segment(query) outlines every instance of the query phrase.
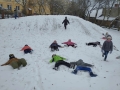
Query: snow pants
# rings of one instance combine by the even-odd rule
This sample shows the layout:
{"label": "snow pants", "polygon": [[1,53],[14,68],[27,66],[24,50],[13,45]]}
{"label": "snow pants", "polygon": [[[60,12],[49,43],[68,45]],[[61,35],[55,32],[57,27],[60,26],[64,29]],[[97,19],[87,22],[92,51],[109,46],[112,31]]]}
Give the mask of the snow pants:
{"label": "snow pants", "polygon": [[31,53],[32,55],[32,50],[30,49],[25,49],[24,52],[24,54]]}
{"label": "snow pants", "polygon": [[13,69],[19,68],[22,64],[24,68],[27,64],[26,60],[23,58],[19,59],[18,61],[14,61],[9,64],[13,67]]}
{"label": "snow pants", "polygon": [[65,29],[68,27],[66,26],[68,25],[64,24]]}
{"label": "snow pants", "polygon": [[69,65],[71,64],[62,60],[61,60],[55,63],[55,67],[57,67],[57,68],[61,65],[67,66],[69,69],[71,65]]}
{"label": "snow pants", "polygon": [[106,61],[108,53],[110,52],[108,51],[104,51],[103,55],[105,55],[105,56],[104,60]]}
{"label": "snow pants", "polygon": [[79,66],[77,66],[75,70],[72,72],[75,74],[77,74],[78,70],[88,71],[90,76],[93,77],[97,76],[95,73],[94,75],[91,69],[91,68]]}
{"label": "snow pants", "polygon": [[75,45],[68,45],[67,43],[68,48],[70,46],[75,47]]}
{"label": "snow pants", "polygon": [[51,51],[56,51],[54,50],[59,51],[58,46],[52,46],[51,49]]}

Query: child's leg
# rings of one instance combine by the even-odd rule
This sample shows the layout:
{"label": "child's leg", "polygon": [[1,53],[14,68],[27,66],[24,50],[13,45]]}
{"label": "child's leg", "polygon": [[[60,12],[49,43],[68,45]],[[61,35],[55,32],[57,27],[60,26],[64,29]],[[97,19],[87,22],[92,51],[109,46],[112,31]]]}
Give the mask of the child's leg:
{"label": "child's leg", "polygon": [[22,64],[24,68],[27,64],[26,60],[23,58],[22,58],[18,60],[21,62],[21,66]]}
{"label": "child's leg", "polygon": [[61,61],[61,64],[67,66],[69,69],[71,65],[70,64],[70,63],[63,61]]}
{"label": "child's leg", "polygon": [[10,64],[13,68],[14,69],[19,68],[18,63],[15,61],[11,62]]}
{"label": "child's leg", "polygon": [[106,61],[108,53],[109,53],[109,51],[105,51],[104,54],[105,56],[104,61]]}
{"label": "child's leg", "polygon": [[79,66],[75,67],[77,68],[71,73],[77,74],[78,70],[81,70],[81,67]]}

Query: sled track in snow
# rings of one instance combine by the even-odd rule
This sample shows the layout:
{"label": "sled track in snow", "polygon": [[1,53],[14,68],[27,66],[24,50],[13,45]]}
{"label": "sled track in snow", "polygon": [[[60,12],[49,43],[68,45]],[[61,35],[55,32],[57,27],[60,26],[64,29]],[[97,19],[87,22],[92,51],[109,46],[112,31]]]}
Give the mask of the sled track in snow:
{"label": "sled track in snow", "polygon": [[88,34],[90,37],[91,34],[87,28],[78,20],[76,18],[76,20],[84,30],[87,36]]}
{"label": "sled track in snow", "polygon": [[[42,79],[40,71],[40,69],[38,70],[37,68],[38,77],[37,75],[38,78],[37,82],[39,88],[40,86],[40,89],[38,90],[44,90],[43,83],[42,84]],[[39,67],[39,64],[36,62],[37,67]]]}
{"label": "sled track in snow", "polygon": [[92,27],[95,31],[101,34],[103,34],[97,30],[95,29],[97,28]]}

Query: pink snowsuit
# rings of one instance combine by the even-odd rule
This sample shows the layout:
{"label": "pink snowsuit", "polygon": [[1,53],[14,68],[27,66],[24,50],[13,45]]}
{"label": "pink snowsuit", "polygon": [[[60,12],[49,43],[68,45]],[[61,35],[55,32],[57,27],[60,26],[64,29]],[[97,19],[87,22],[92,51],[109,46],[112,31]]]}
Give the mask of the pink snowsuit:
{"label": "pink snowsuit", "polygon": [[73,42],[70,41],[72,40],[67,40],[69,41],[63,43],[61,44],[66,44],[70,46],[72,46],[76,44]]}

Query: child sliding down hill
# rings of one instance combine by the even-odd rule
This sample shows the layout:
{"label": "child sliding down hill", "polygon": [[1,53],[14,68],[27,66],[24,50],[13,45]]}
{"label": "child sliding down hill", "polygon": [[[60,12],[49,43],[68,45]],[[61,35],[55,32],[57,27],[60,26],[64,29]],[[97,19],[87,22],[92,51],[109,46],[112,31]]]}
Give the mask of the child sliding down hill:
{"label": "child sliding down hill", "polygon": [[56,40],[48,47],[51,48],[51,51],[56,51],[54,50],[59,51],[58,47],[63,47],[59,45],[58,44]]}
{"label": "child sliding down hill", "polygon": [[32,54],[32,50],[33,51],[31,47],[26,44],[21,50],[22,51],[24,51],[24,55],[25,54],[29,53]]}
{"label": "child sliding down hill", "polygon": [[18,68],[22,65],[24,68],[27,64],[27,63],[25,59],[23,58],[19,59],[14,56],[14,54],[10,54],[9,56],[9,60],[5,63],[0,66],[10,65],[14,68],[12,69],[20,69]]}
{"label": "child sliding down hill", "polygon": [[96,41],[97,42],[90,42],[85,44],[89,46],[92,45],[94,46],[92,47],[96,47],[97,45],[101,45],[100,42]]}
{"label": "child sliding down hill", "polygon": [[63,60],[66,60],[66,58],[60,56],[55,54],[54,55],[53,53],[52,58],[49,62],[49,63],[56,62],[55,65],[53,69],[58,70],[59,66],[62,65],[69,67],[67,68],[72,68],[70,63],[69,63]]}
{"label": "child sliding down hill", "polygon": [[76,74],[77,74],[78,70],[88,71],[90,76],[92,77],[96,77],[97,75],[92,72],[91,68],[88,67],[92,67],[95,66],[87,63],[84,63],[82,59],[81,59],[76,62],[72,62],[70,63],[72,67],[73,66],[77,65],[76,69],[71,73]]}
{"label": "child sliding down hill", "polygon": [[75,48],[78,46],[76,46],[77,44],[73,42],[71,42],[71,39],[70,39],[66,42],[61,43],[63,44],[67,44],[64,46],[69,46],[67,47],[71,46]]}

